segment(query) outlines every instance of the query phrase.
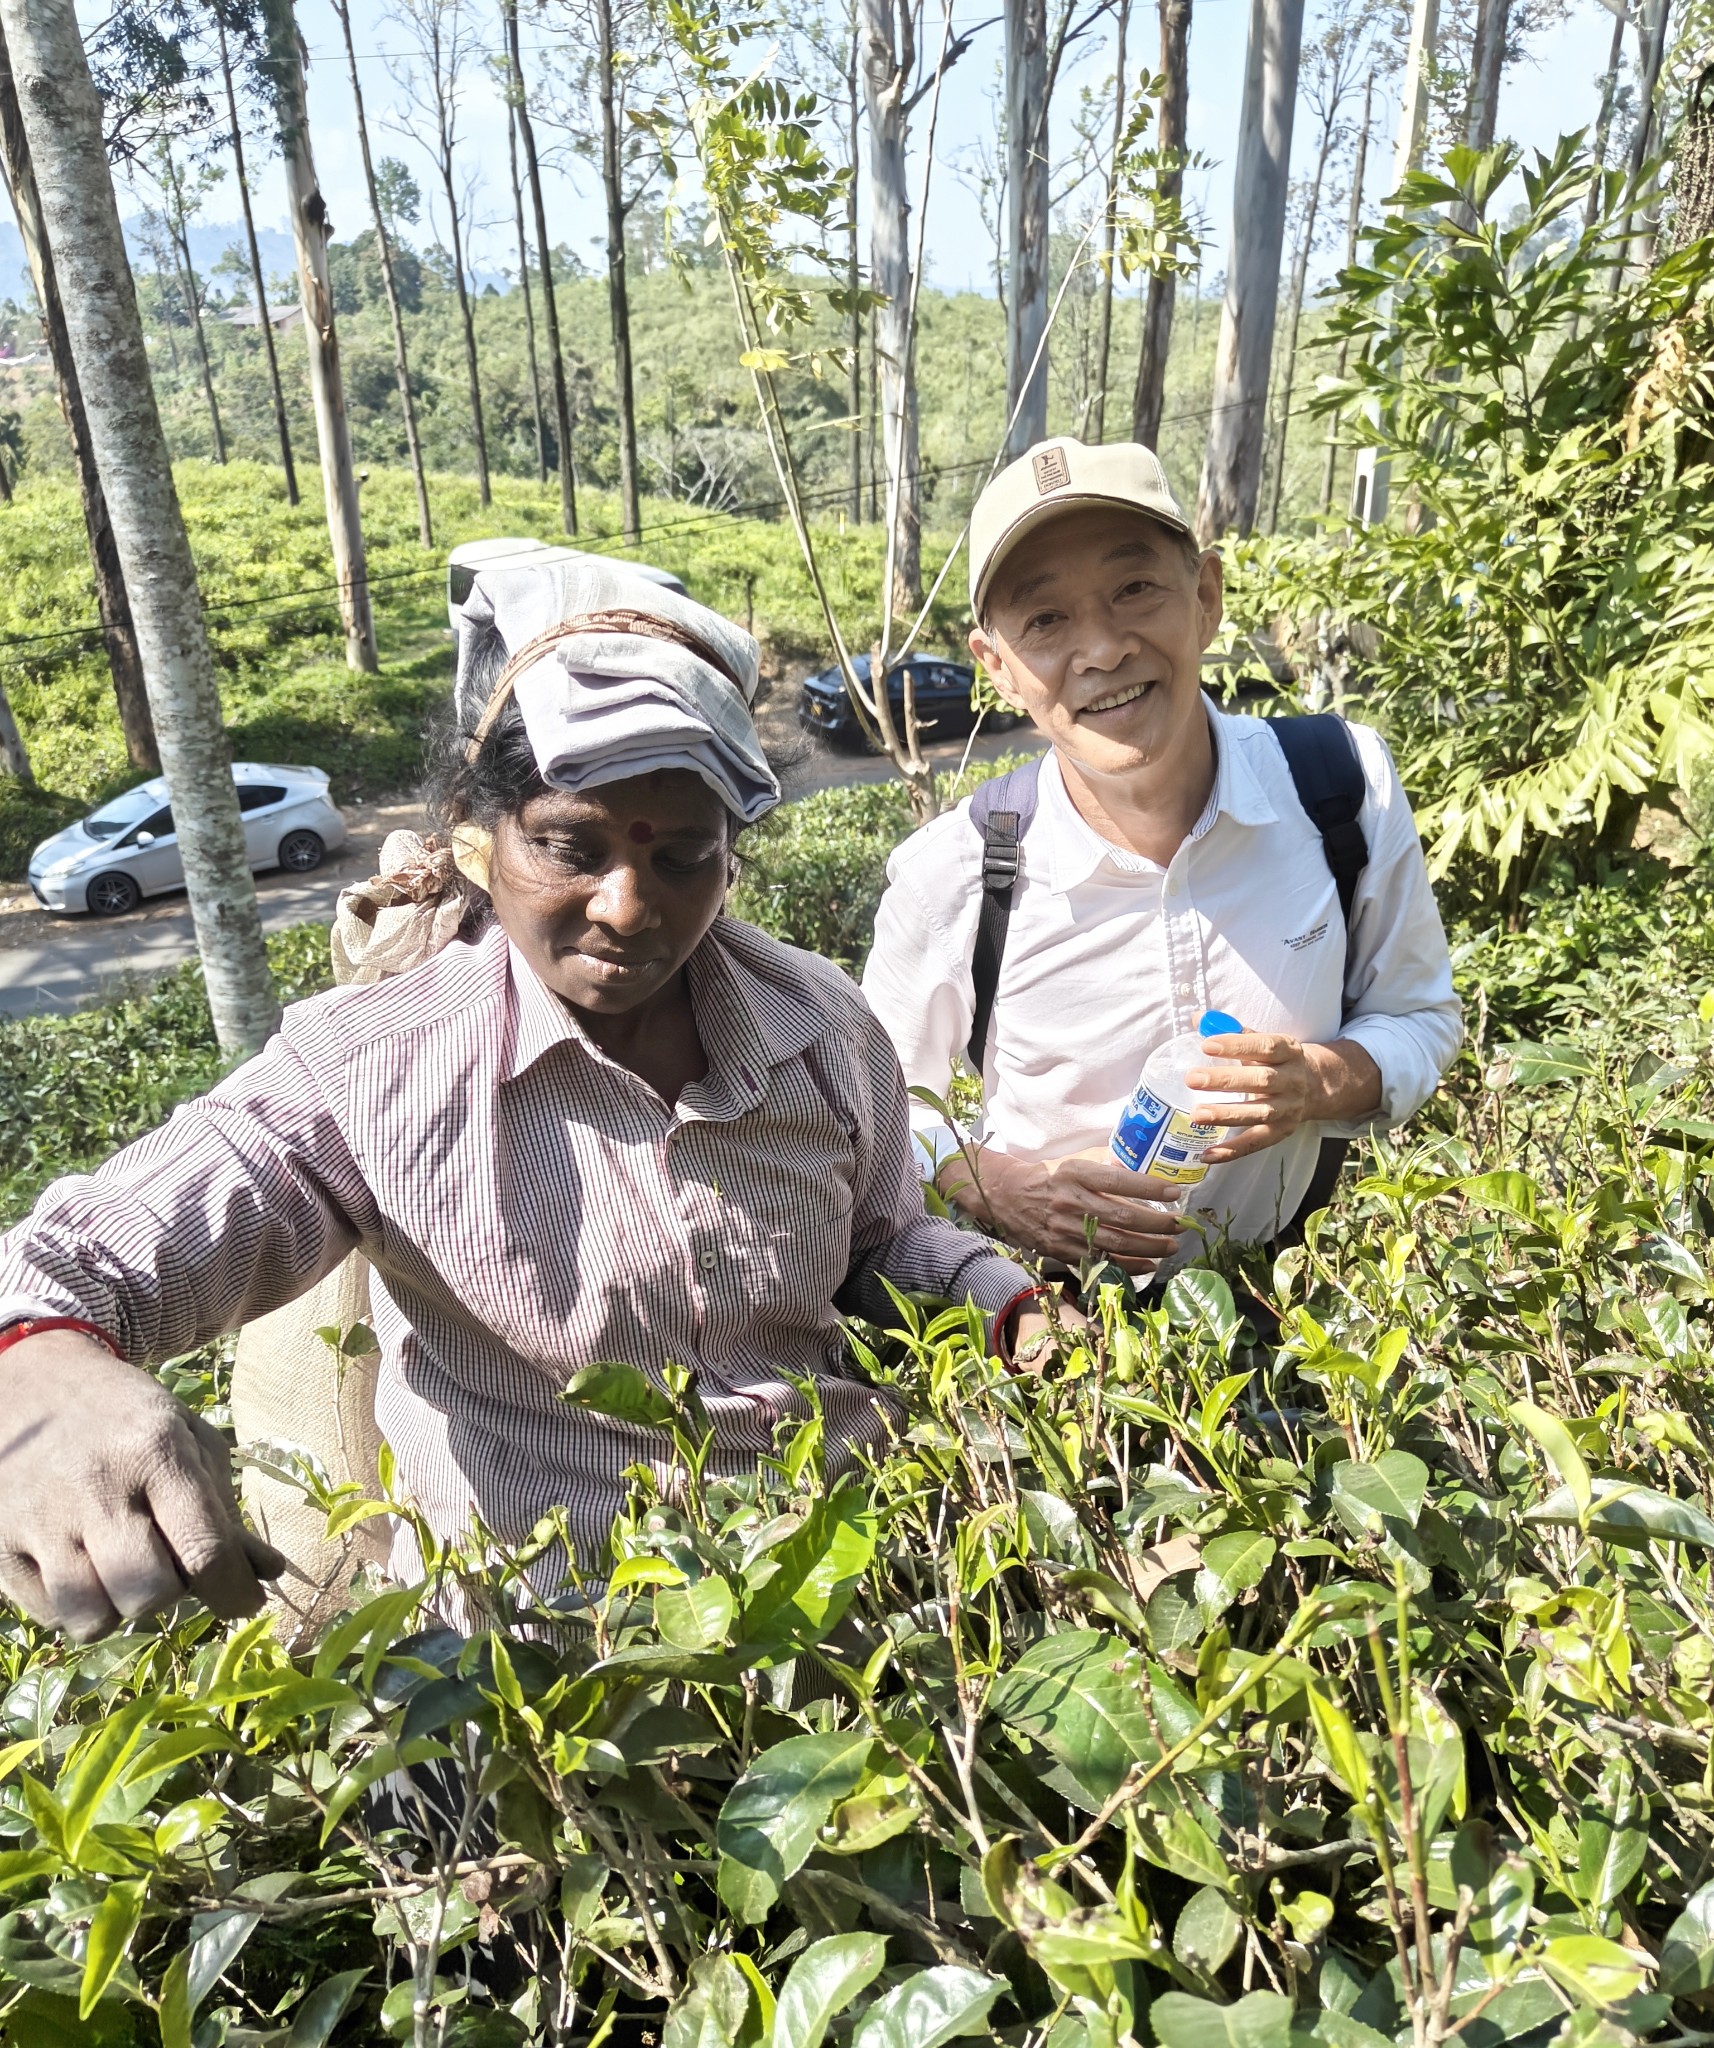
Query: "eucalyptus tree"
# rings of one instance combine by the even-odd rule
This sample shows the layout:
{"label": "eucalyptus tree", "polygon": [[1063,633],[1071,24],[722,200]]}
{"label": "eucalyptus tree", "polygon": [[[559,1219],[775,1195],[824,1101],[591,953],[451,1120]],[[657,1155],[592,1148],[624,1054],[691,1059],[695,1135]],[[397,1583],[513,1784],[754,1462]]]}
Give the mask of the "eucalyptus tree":
{"label": "eucalyptus tree", "polygon": [[[410,378],[407,343],[394,260],[395,222],[383,188],[390,161],[384,158],[378,172],[371,147],[363,89],[353,37],[349,0],[332,0],[341,26],[353,96],[356,126],[391,329],[396,379],[415,490],[420,543],[425,547],[433,546],[433,525]],[[390,181],[396,194],[401,189],[398,175]],[[416,188],[404,173],[413,196]]]}
{"label": "eucalyptus tree", "polygon": [[638,441],[627,240],[630,215],[658,178],[660,157],[647,129],[632,117],[657,103],[664,86],[659,35],[647,0],[572,0],[566,11],[575,34],[560,49],[543,115],[565,134],[575,155],[595,165],[600,182],[604,225],[604,252],[617,427],[619,489],[625,538],[633,544],[640,536]]}
{"label": "eucalyptus tree", "polygon": [[1313,167],[1303,183],[1303,211],[1287,300],[1286,327],[1271,437],[1271,472],[1264,526],[1272,534],[1278,525],[1290,433],[1297,356],[1310,262],[1314,254],[1324,186],[1330,162],[1346,135],[1345,107],[1356,91],[1359,75],[1371,59],[1370,30],[1374,17],[1364,0],[1330,0],[1300,67],[1300,96],[1313,118]]}
{"label": "eucalyptus tree", "polygon": [[1105,178],[1102,216],[1094,386],[1087,437],[1100,444],[1105,438],[1106,406],[1109,379],[1120,169],[1126,136],[1127,97],[1126,52],[1131,0],[1118,0],[1115,21],[1115,48],[1112,107],[1112,134]]}
{"label": "eucalyptus tree", "polygon": [[39,305],[61,409],[72,446],[102,634],[128,759],[131,767],[157,773],[160,759],[129,595],[94,450],[60,290],[59,277],[42,212],[28,140],[4,36],[0,32],[0,159]]}
{"label": "eucalyptus tree", "polygon": [[72,0],[0,0],[0,9],[45,229],[57,266],[71,350],[79,371],[89,430],[133,607],[214,1026],[222,1050],[236,1055],[259,1049],[278,1019],[195,570],[149,370],[146,348],[102,136],[101,107],[88,68]]}
{"label": "eucalyptus tree", "polygon": [[1048,29],[1046,0],[1005,0],[1005,127],[1007,158],[1007,391],[1010,453],[1016,455],[1046,436],[1048,368],[1046,349],[1049,285],[1050,172],[1048,152]]}
{"label": "eucalyptus tree", "polygon": [[578,531],[572,409],[568,388],[553,270],[553,246],[549,235],[541,170],[522,59],[518,0],[500,0],[507,54],[510,60],[511,95],[531,200],[542,286],[544,325],[553,392],[562,525],[568,535],[575,537]]}
{"label": "eucalyptus tree", "polygon": [[325,505],[348,663],[355,669],[373,673],[378,664],[366,560],[327,253],[330,230],[328,211],[316,174],[310,138],[304,70],[306,55],[291,0],[261,0],[267,32],[263,71],[275,108],[286,177],[289,216],[294,240]]}
{"label": "eucalyptus tree", "polygon": [[428,150],[440,179],[448,217],[448,255],[460,317],[478,492],[483,507],[492,501],[477,338],[465,259],[464,217],[470,195],[459,191],[457,158],[459,122],[468,70],[479,49],[466,0],[394,0],[389,16],[412,40],[414,56],[392,66],[394,76],[406,95],[409,111],[399,111],[392,117],[399,130]]}
{"label": "eucalyptus tree", "polygon": [[[527,363],[529,376],[538,483],[545,484],[547,476],[546,438],[530,260],[519,171],[516,109],[507,97],[508,170],[513,201],[514,223],[519,263],[518,275],[525,317]],[[509,63],[505,68],[509,80]]]}
{"label": "eucalyptus tree", "polygon": [[[1350,271],[1356,264],[1361,230],[1373,112],[1375,68],[1372,64],[1365,80],[1362,117],[1357,132],[1347,200],[1345,267]],[[1340,443],[1340,413],[1336,408],[1329,413],[1318,511],[1325,516],[1332,506]],[[1334,369],[1335,382],[1344,381],[1349,361],[1350,335],[1340,333]]]}
{"label": "eucalyptus tree", "polygon": [[[233,0],[213,0],[212,9],[229,124],[229,140],[233,155],[260,335],[264,349],[288,503],[297,506],[299,495],[272,318],[256,230],[246,160],[243,128],[235,86],[226,15],[221,10]],[[237,0],[233,29],[247,38],[252,31],[252,20],[245,0]]]}
{"label": "eucalyptus tree", "polygon": [[1047,0],[1003,0],[1005,39],[1005,118],[1007,253],[1007,347],[1008,451],[1015,455],[1046,435],[1047,423],[1049,299],[1051,252],[1051,200],[1050,109],[1064,57],[1117,0],[1061,0],[1050,25]]}
{"label": "eucalyptus tree", "polygon": [[225,465],[226,447],[203,319],[203,291],[196,273],[188,236],[189,221],[199,212],[209,178],[207,167],[187,181],[170,135],[163,135],[152,150],[152,168],[162,198],[158,214],[177,272],[188,323],[192,331],[209,422],[214,461]]}
{"label": "eucalyptus tree", "polygon": [[[918,212],[918,246],[913,253],[907,161],[912,117],[926,98],[938,109],[939,82],[968,49],[977,31],[952,34],[950,4],[945,8],[937,47],[923,50],[918,0],[860,0],[861,58],[869,133],[870,292],[874,295],[873,357],[878,374],[880,423],[888,502],[888,609],[904,613],[918,604],[921,594],[921,491],[915,345],[926,193]],[[932,168],[932,134],[924,165]]]}
{"label": "eucalyptus tree", "polygon": [[1266,404],[1278,298],[1303,18],[1303,0],[1252,0],[1233,195],[1233,228],[1212,398],[1211,418],[1196,511],[1196,530],[1208,541],[1232,530],[1247,534],[1255,522],[1261,480]]}
{"label": "eucalyptus tree", "polygon": [[[1162,203],[1175,208],[1181,204],[1188,121],[1188,65],[1193,0],[1158,0],[1160,35],[1160,88],[1157,105],[1156,138],[1161,157],[1156,190]],[[1138,367],[1132,407],[1132,437],[1152,449],[1157,446],[1164,403],[1165,376],[1171,339],[1177,280],[1176,268],[1169,266],[1150,269],[1143,312]]]}

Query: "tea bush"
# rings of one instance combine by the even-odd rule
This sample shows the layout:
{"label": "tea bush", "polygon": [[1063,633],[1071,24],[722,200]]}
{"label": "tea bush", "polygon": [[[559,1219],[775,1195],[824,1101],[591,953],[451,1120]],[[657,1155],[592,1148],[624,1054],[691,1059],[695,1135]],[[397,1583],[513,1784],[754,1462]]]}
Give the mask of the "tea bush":
{"label": "tea bush", "polygon": [[[11,1623],[0,1638],[0,1975],[11,2042],[588,2042],[909,2048],[968,2036],[1039,2048],[1551,2043],[1700,2042],[1714,1974],[1714,1617],[1707,1239],[1714,1161],[1706,1022],[1681,1060],[1614,1061],[1540,1047],[1495,1057],[1437,1136],[1377,1151],[1347,1203],[1272,1269],[1195,1270],[1144,1311],[1107,1288],[1096,1332],[1064,1343],[1041,1383],[1009,1377],[962,1315],[911,1308],[901,1337],[873,1337],[869,1369],[898,1405],[887,1448],[857,1474],[829,1471],[815,1418],[791,1424],[753,1481],[704,1480],[695,1388],[591,1367],[567,1397],[650,1423],[674,1440],[688,1476],[681,1498],[636,1493],[605,1586],[537,1599],[553,1524],[517,1555],[480,1561],[433,1547],[425,1587],[375,1589],[301,1655],[287,1655],[266,1618],[228,1630],[191,1611],[79,1651]],[[435,1759],[464,1773],[462,1819],[438,1845],[388,1825],[369,1788]],[[218,1416],[223,1366],[213,1354],[168,1375]],[[1257,1344],[1237,1279],[1282,1316],[1278,1342]]]}
{"label": "tea bush", "polygon": [[[515,1556],[426,1549],[424,1586],[357,1585],[351,1613],[291,1652],[268,1618],[228,1628],[189,1608],[85,1650],[0,1622],[0,2040],[13,2044],[598,2043],[685,2048],[916,2048],[966,2037],[1035,2048],[1693,2043],[1714,2037],[1714,1424],[1707,1240],[1714,1205],[1714,885],[1640,860],[1589,888],[1544,878],[1517,933],[1480,925],[1455,933],[1475,1039],[1416,1136],[1382,1143],[1307,1243],[1272,1265],[1222,1247],[1150,1307],[1092,1275],[1097,1327],[1065,1338],[1040,1383],[1006,1374],[964,1315],[903,1303],[901,1331],[856,1333],[892,1411],[886,1445],[858,1471],[830,1470],[812,1410],[745,1482],[704,1479],[695,1386],[591,1367],[566,1396],[659,1428],[688,1476],[671,1500],[640,1479],[604,1583],[560,1585],[552,1520]],[[14,1210],[46,1171],[100,1153],[216,1070],[193,970],[89,1018],[4,1027],[0,1132]],[[757,838],[740,906],[854,959],[900,800],[887,785],[809,800]],[[436,1843],[379,1804],[374,1789],[430,1764],[456,1768],[453,1820]],[[173,1389],[225,1426],[226,1346],[165,1368]],[[309,926],[276,943],[276,970],[305,989],[321,974],[321,934]],[[377,1511],[297,1468],[338,1529]]]}

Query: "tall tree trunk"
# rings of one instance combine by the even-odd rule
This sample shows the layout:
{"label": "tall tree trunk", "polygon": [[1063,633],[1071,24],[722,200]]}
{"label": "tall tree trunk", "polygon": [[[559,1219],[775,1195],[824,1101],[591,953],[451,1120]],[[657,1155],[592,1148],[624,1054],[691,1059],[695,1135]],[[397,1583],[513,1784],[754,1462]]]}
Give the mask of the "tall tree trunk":
{"label": "tall tree trunk", "polygon": [[[1642,203],[1642,218],[1629,247],[1629,262],[1634,271],[1645,272],[1653,265],[1661,196],[1658,182],[1645,197],[1642,186],[1643,171],[1650,156],[1659,152],[1661,139],[1658,112],[1659,83],[1665,54],[1671,0],[1644,0],[1639,26],[1640,70],[1637,117],[1632,140],[1629,192],[1631,206]],[[1625,221],[1629,227],[1630,208]]]}
{"label": "tall tree trunk", "polygon": [[160,770],[160,759],[131,608],[92,444],[50,244],[45,229],[21,111],[4,37],[0,34],[0,156],[42,314],[44,330],[77,469],[81,503],[105,647],[129,763],[152,774]]}
{"label": "tall tree trunk", "polygon": [[202,386],[210,422],[214,459],[223,466],[227,459],[221,419],[216,396],[202,315],[200,288],[195,272],[186,231],[182,184],[169,149],[167,165],[172,191],[173,216],[167,222],[196,345]]}
{"label": "tall tree trunk", "polygon": [[[1361,225],[1372,118],[1374,73],[1371,68],[1365,83],[1363,115],[1356,146],[1347,221],[1346,268],[1355,266]],[[1329,417],[1319,509],[1324,516],[1331,511],[1336,477],[1341,417],[1336,413]],[[1349,337],[1341,337],[1336,360],[1336,379],[1343,379],[1348,365]]]}
{"label": "tall tree trunk", "polygon": [[849,345],[848,387],[851,425],[849,467],[849,516],[853,525],[863,523],[863,445],[864,395],[863,343],[864,317],[859,301],[861,284],[858,197],[861,90],[859,55],[859,21],[857,0],[853,0],[849,12],[846,80],[848,161],[850,169],[846,202],[847,274]]}
{"label": "tall tree trunk", "polygon": [[420,544],[427,548],[433,545],[432,519],[411,386],[405,333],[397,286],[392,245],[374,169],[367,126],[365,105],[352,35],[349,0],[333,0],[341,23],[354,101],[359,142],[392,331],[396,375],[417,502]]}
{"label": "tall tree trunk", "polygon": [[[1607,66],[1602,79],[1600,102],[1592,150],[1593,159],[1598,167],[1605,167],[1610,140],[1619,75],[1622,63],[1626,12],[1622,9],[1616,10]],[[1586,230],[1594,226],[1602,205],[1602,183],[1598,177],[1592,184],[1586,201],[1584,220]]]}
{"label": "tall tree trunk", "polygon": [[358,671],[375,673],[378,664],[356,478],[344,394],[327,251],[330,223],[311,153],[304,71],[305,56],[291,0],[263,0],[268,36],[268,61],[276,102],[294,240],[330,542],[349,665]]}
{"label": "tall tree trunk", "polygon": [[1338,107],[1333,105],[1322,125],[1316,161],[1307,202],[1305,218],[1291,276],[1286,342],[1279,387],[1273,469],[1265,529],[1268,534],[1276,533],[1283,492],[1283,481],[1288,450],[1295,377],[1295,363],[1309,267],[1325,175],[1334,137]]}
{"label": "tall tree trunk", "polygon": [[1046,346],[1049,282],[1049,194],[1046,0],[1005,0],[1005,76],[1008,170],[1007,419],[1017,414],[1008,436],[1008,454],[1015,457],[1046,436],[1048,369]]}
{"label": "tall tree trunk", "polygon": [[552,270],[552,257],[541,178],[522,67],[517,0],[501,0],[512,74],[512,87],[533,212],[542,283],[545,331],[552,375],[562,520],[566,534],[575,537],[578,530],[571,416]]}
{"label": "tall tree trunk", "polygon": [[519,263],[519,279],[523,299],[538,483],[545,484],[547,474],[545,429],[528,247],[518,166],[516,111],[508,96],[508,156]]}
{"label": "tall tree trunk", "polygon": [[[1159,0],[1161,43],[1161,74],[1165,82],[1158,109],[1156,140],[1170,167],[1159,173],[1156,186],[1163,201],[1176,204],[1182,195],[1183,173],[1175,161],[1186,149],[1188,110],[1188,54],[1193,0]],[[1152,449],[1158,446],[1176,293],[1176,272],[1161,269],[1148,276],[1137,377],[1132,410],[1133,439]]]}
{"label": "tall tree trunk", "polygon": [[598,78],[602,133],[602,178],[606,209],[608,292],[619,431],[619,479],[625,541],[635,544],[640,538],[640,511],[638,497],[636,418],[625,239],[625,206],[622,186],[623,168],[619,134],[611,0],[594,0],[598,34]]}
{"label": "tall tree trunk", "polygon": [[215,0],[214,9],[220,59],[230,122],[230,134],[262,341],[265,351],[288,504],[294,507],[300,502],[273,326],[267,299],[265,279],[254,221],[242,136],[221,2]]}
{"label": "tall tree trunk", "polygon": [[1508,37],[1511,0],[1478,0],[1464,138],[1469,146],[1481,152],[1493,147],[1496,136],[1498,100]]}
{"label": "tall tree trunk", "polygon": [[1256,515],[1264,440],[1264,419],[1278,297],[1304,0],[1251,0],[1249,38],[1234,185],[1234,222],[1213,392],[1210,428],[1196,512],[1196,527],[1205,540],[1216,540],[1227,531],[1250,532]]}
{"label": "tall tree trunk", "polygon": [[443,131],[439,165],[450,218],[451,256],[461,324],[480,504],[486,508],[492,501],[481,391],[479,362],[472,307],[465,271],[462,228],[455,187],[451,146]]}
{"label": "tall tree trunk", "polygon": [[[1410,174],[1420,168],[1427,140],[1432,78],[1437,59],[1439,0],[1413,0],[1411,22],[1396,130],[1392,183],[1395,193]],[[1355,523],[1372,526],[1386,520],[1390,496],[1390,460],[1372,445],[1358,449],[1353,465],[1351,514]]]}
{"label": "tall tree trunk", "polygon": [[37,785],[26,747],[4,688],[0,685],[0,771],[12,776],[22,787],[34,789]]}
{"label": "tall tree trunk", "polygon": [[4,0],[0,6],[49,243],[56,254],[72,350],[137,626],[214,1025],[221,1050],[233,1055],[258,1050],[276,1024],[280,1012],[271,981],[194,566],[152,386],[142,330],[103,144],[100,105],[90,78],[71,0]]}
{"label": "tall tree trunk", "polygon": [[1119,0],[1116,22],[1116,42],[1113,132],[1106,183],[1095,351],[1095,396],[1090,420],[1091,438],[1098,444],[1104,441],[1106,404],[1109,377],[1116,232],[1117,181],[1126,115],[1126,46],[1130,0]]}
{"label": "tall tree trunk", "polygon": [[907,182],[907,96],[915,62],[909,0],[895,8],[892,0],[863,0],[865,89],[870,135],[871,284],[882,301],[876,308],[873,347],[880,383],[880,413],[888,500],[898,502],[894,549],[893,608],[898,614],[913,611],[921,597],[920,544],[921,515],[918,440],[918,411],[911,332],[912,262],[909,240],[910,209]]}

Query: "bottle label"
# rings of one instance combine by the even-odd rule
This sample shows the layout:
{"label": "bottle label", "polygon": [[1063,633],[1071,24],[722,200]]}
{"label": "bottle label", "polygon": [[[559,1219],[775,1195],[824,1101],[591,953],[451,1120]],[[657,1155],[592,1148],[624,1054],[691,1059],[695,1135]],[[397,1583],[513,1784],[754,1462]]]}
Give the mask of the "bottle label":
{"label": "bottle label", "polygon": [[1130,1169],[1184,1187],[1200,1182],[1208,1170],[1203,1154],[1227,1134],[1224,1126],[1196,1121],[1188,1111],[1174,1109],[1139,1085],[1121,1114],[1110,1142],[1113,1153]]}

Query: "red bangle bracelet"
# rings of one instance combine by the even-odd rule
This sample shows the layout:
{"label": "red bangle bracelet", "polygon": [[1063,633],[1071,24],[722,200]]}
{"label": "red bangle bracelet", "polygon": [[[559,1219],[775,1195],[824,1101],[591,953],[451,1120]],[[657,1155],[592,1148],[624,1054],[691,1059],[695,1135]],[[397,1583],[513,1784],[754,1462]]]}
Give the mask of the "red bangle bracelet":
{"label": "red bangle bracelet", "polygon": [[1044,1286],[1036,1285],[1019,1291],[996,1315],[992,1324],[994,1349],[1003,1364],[1010,1370],[1015,1369],[1011,1354],[1011,1345],[1006,1332],[1012,1317],[1027,1304],[1045,1299],[1048,1291]]}
{"label": "red bangle bracelet", "polygon": [[124,1354],[114,1339],[98,1326],[84,1319],[60,1316],[44,1316],[20,1319],[0,1330],[0,1353],[31,1336],[58,1330],[72,1331],[86,1335],[101,1343],[117,1359],[124,1360]]}

